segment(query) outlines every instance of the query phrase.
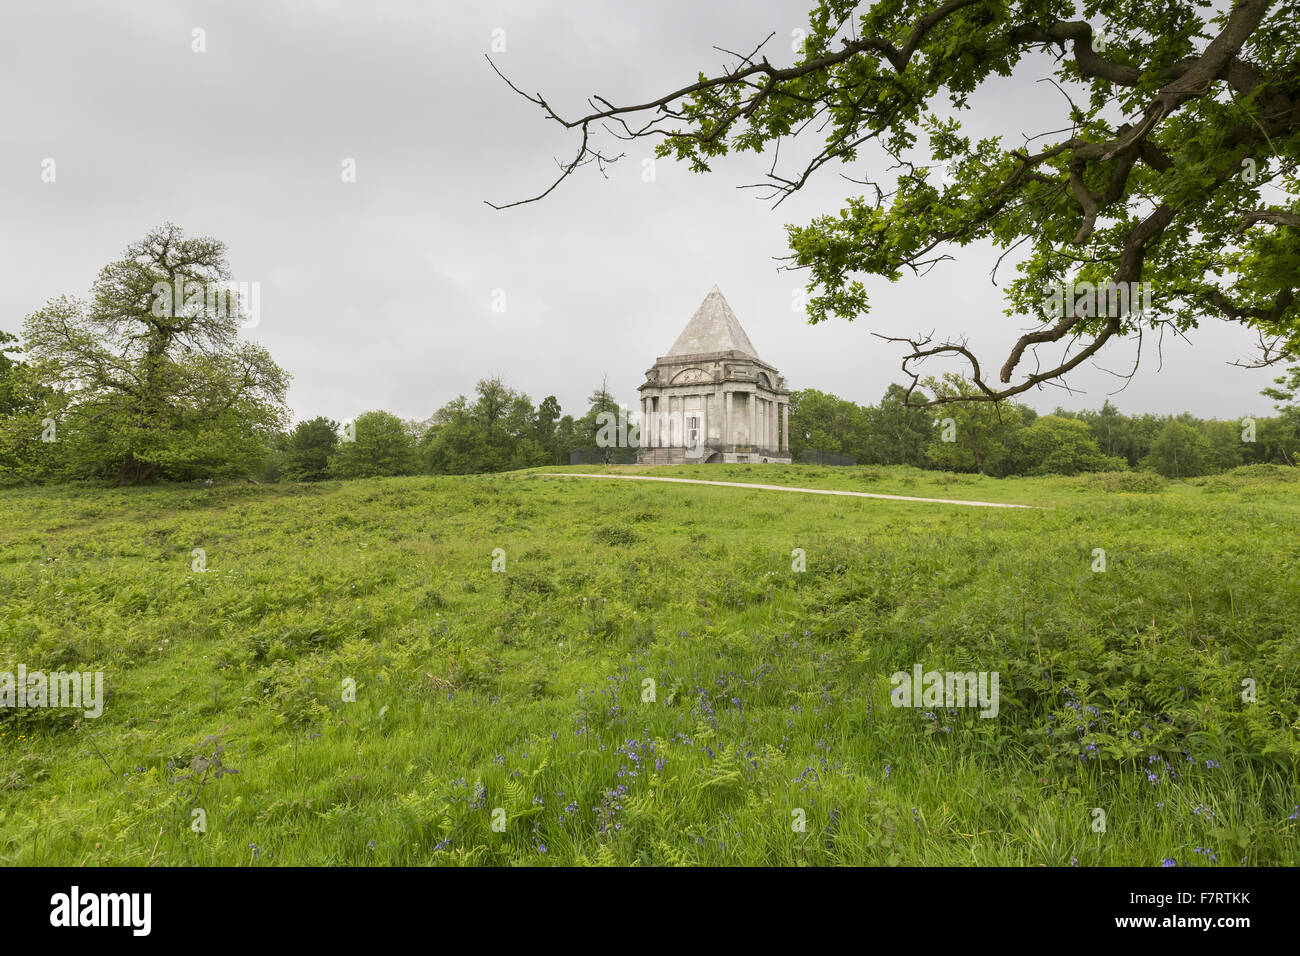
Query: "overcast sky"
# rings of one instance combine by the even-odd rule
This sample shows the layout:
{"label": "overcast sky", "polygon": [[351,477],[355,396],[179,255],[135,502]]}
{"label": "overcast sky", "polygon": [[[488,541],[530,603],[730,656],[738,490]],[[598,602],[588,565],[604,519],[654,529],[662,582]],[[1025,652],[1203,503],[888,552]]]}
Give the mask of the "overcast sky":
{"label": "overcast sky", "polygon": [[[543,92],[559,112],[578,113],[591,92],[621,102],[650,99],[728,61],[713,46],[748,50],[773,31],[769,59],[789,62],[792,31],[804,27],[810,0],[513,3],[329,2],[46,2],[9,7],[0,41],[0,262],[0,329],[18,332],[23,318],[58,293],[85,295],[100,268],[164,220],[226,242],[236,279],[261,285],[260,324],[249,331],[294,378],[288,399],[297,419],[323,414],[341,421],[377,407],[420,420],[491,373],[538,400],[552,393],[575,415],[606,373],[615,396],[633,405],[646,368],[668,348],[713,284],[718,283],[762,357],[782,370],[791,388],[814,387],[869,404],[900,376],[899,349],[869,334],[962,333],[997,366],[1019,333],[989,276],[995,254],[972,246],[921,279],[872,280],[873,312],[860,320],[810,326],[791,306],[802,277],[776,269],[786,250],[784,227],[836,209],[855,187],[832,170],[777,210],[734,187],[760,178],[767,157],[733,156],[704,177],[660,160],[651,183],[642,176],[650,143],[635,142],[607,179],[587,168],[541,203],[498,213],[482,202],[520,199],[545,186],[577,141],[504,86],[483,59],[497,36],[506,47],[493,58],[524,89]],[[1229,418],[1272,410],[1258,392],[1279,372],[1239,369],[1226,363],[1251,353],[1252,334],[1211,320],[1186,343],[1165,337],[1162,365],[1149,338],[1137,378],[1113,400],[1125,412],[1178,412]],[[1035,132],[1061,126],[1061,96],[1044,82],[1049,62],[1039,58],[973,100],[972,134]],[[1093,366],[1071,377],[1075,397],[1052,388],[1024,396],[1037,409],[1097,407],[1121,382]],[[1098,366],[1126,372],[1133,346],[1104,350]],[[881,174],[880,156],[869,153],[848,173]],[[42,162],[55,159],[56,182],[41,182]],[[355,159],[356,183],[342,182],[342,163]],[[206,52],[193,52],[195,29],[203,29]]]}

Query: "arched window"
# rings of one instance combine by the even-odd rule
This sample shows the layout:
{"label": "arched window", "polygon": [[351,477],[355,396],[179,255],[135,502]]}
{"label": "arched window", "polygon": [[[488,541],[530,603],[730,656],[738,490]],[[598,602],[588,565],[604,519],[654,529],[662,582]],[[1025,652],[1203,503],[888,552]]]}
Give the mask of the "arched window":
{"label": "arched window", "polygon": [[770,389],[771,388],[771,384],[765,373],[761,371],[757,373],[757,383],[762,387]]}

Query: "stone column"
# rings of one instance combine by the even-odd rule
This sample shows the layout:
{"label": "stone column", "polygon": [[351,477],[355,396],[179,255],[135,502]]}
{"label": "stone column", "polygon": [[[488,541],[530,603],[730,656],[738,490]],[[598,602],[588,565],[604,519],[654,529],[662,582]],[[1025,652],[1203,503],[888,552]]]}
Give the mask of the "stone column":
{"label": "stone column", "polygon": [[[697,399],[699,395],[687,395],[683,402],[683,417],[684,415],[683,430],[684,436],[687,434],[687,429],[685,424],[685,420],[689,415],[688,405],[692,399]],[[689,440],[684,437],[684,443],[689,447]],[[700,416],[702,419],[702,412]]]}
{"label": "stone column", "polygon": [[708,445],[708,407],[710,397],[708,393],[702,393],[701,398],[700,444],[702,452]]}
{"label": "stone column", "polygon": [[755,435],[756,421],[756,391],[747,392],[748,420],[747,444],[752,445],[756,443]]}
{"label": "stone column", "polygon": [[695,395],[687,394],[682,396],[681,404],[682,426],[682,435],[681,444],[689,450],[690,446],[688,434],[687,420],[689,416],[688,406]]}
{"label": "stone column", "polygon": [[724,431],[721,443],[724,447],[735,444],[732,432],[732,408],[733,402],[732,398],[733,394],[729,389],[723,392],[723,406],[724,416],[723,425]]}
{"label": "stone column", "polygon": [[722,385],[716,385],[712,399],[716,405],[716,415],[719,427],[719,437],[718,442],[719,446],[724,444],[723,432],[725,420],[725,412]]}
{"label": "stone column", "polygon": [[769,447],[779,451],[779,430],[778,423],[779,411],[777,402],[774,401],[769,403],[770,420],[769,443]]}
{"label": "stone column", "polygon": [[789,420],[789,407],[788,401],[781,404],[782,418],[782,443],[781,450],[788,455],[790,449],[788,436]]}

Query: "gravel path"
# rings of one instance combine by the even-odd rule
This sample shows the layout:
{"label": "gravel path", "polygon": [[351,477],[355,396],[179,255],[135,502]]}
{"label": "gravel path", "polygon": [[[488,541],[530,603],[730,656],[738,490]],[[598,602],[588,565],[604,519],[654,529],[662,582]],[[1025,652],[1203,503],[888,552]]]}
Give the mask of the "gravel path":
{"label": "gravel path", "polygon": [[1034,507],[1027,505],[907,496],[839,490],[805,488],[777,485],[638,475],[567,473],[542,473],[546,476],[558,477],[653,481],[792,492],[814,494],[846,496],[890,500],[935,503],[979,507],[1024,509]]}

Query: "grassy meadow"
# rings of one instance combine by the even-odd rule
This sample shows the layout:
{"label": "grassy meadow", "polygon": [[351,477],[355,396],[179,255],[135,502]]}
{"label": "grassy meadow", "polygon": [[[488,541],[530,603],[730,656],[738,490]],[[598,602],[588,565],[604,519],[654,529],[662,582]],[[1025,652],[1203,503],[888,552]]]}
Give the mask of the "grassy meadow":
{"label": "grassy meadow", "polygon": [[[0,709],[0,862],[8,864],[167,865],[760,864],[1267,866],[1300,864],[1300,574],[1300,472],[1266,465],[1179,483],[1141,474],[998,480],[891,467],[719,466],[644,469],[583,467],[468,477],[417,477],[290,485],[62,486],[0,491],[0,669],[103,671],[107,700],[100,719],[58,709]],[[891,706],[891,673],[926,670],[998,672],[1001,704],[995,718],[970,708]],[[1028,504],[1034,509],[997,509],[678,484],[551,477],[549,473],[607,471]]]}

